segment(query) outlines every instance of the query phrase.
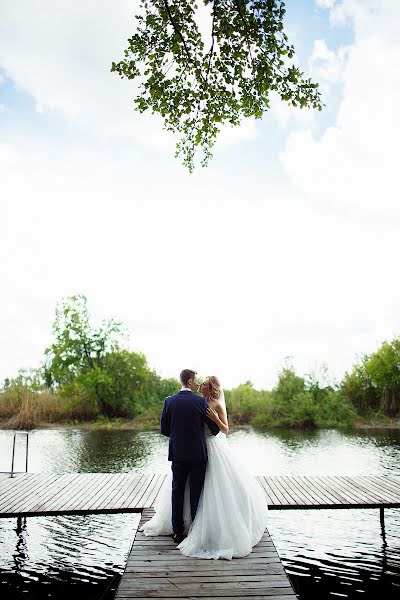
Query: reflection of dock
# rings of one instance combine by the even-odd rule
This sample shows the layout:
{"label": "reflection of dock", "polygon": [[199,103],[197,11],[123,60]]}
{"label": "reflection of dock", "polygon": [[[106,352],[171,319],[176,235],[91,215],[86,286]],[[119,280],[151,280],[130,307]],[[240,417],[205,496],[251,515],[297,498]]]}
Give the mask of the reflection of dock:
{"label": "reflection of dock", "polygon": [[[137,531],[128,559],[127,564],[116,594],[116,599],[141,598],[195,599],[199,598],[203,600],[220,597],[237,599],[251,597],[258,600],[295,600],[296,596],[267,529],[263,537],[248,557],[233,559],[232,561],[195,559],[183,556],[168,536],[147,537],[141,532]],[[153,514],[153,509],[144,509],[141,524]]]}
{"label": "reflection of dock", "polygon": [[[18,473],[11,478],[8,473],[0,473],[0,517],[127,512],[141,512],[146,508],[151,508],[164,480],[165,475],[157,474],[111,473],[82,473],[68,474],[46,473]],[[378,508],[382,511],[386,508],[400,507],[400,478],[392,476],[367,476],[259,476],[258,478],[264,490],[269,509],[319,509]]]}
{"label": "reflection of dock", "polygon": [[[231,561],[210,561],[183,557],[168,537],[146,538],[140,531],[136,534],[117,593],[117,598],[164,598],[187,599],[223,597],[227,600],[252,596],[252,600],[293,600],[296,596],[267,529],[262,540],[248,557]],[[142,513],[142,520],[148,519],[165,477],[159,474],[109,473],[83,473],[67,474],[45,473],[17,473],[12,476],[0,472],[0,517],[18,517],[19,524],[23,516],[134,512]],[[388,476],[342,476],[258,476],[259,481],[264,490],[269,509],[324,509],[379,508],[384,539],[384,508],[400,507],[400,477]]]}

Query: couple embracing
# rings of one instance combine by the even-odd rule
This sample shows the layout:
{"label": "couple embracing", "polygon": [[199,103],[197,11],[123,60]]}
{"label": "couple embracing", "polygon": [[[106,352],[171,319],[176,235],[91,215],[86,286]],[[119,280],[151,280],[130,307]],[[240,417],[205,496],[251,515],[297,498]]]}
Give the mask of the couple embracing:
{"label": "couple embracing", "polygon": [[[217,377],[209,376],[199,387],[195,371],[184,369],[180,375],[182,387],[178,393],[165,399],[161,419],[161,433],[169,437],[169,452],[168,459],[171,463],[171,472],[165,481],[155,504],[155,514],[143,527],[143,532],[149,536],[172,534],[179,550],[186,556],[211,559],[229,559],[248,555],[261,538],[267,525],[267,502],[261,486],[242,463],[232,454],[226,436],[229,430],[226,407],[223,390]],[[202,396],[194,394],[198,390]]]}

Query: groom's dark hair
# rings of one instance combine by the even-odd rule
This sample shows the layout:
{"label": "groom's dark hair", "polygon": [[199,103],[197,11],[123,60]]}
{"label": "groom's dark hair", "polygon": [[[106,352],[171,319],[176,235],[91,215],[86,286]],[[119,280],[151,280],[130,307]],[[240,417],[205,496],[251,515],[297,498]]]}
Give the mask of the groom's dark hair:
{"label": "groom's dark hair", "polygon": [[184,369],[180,374],[180,378],[182,385],[187,386],[189,380],[194,378],[197,373],[195,371],[188,369]]}

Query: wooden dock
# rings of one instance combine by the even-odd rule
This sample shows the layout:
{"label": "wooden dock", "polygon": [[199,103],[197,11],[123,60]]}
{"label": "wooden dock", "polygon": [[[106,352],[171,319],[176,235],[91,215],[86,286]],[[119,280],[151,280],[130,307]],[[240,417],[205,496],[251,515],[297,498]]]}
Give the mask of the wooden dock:
{"label": "wooden dock", "polygon": [[[166,475],[158,474],[110,473],[78,473],[72,474],[42,473],[18,473],[11,478],[8,473],[0,473],[0,517],[127,512],[140,512],[144,509],[152,507]],[[363,476],[277,476],[258,476],[266,497],[269,509],[322,509],[377,508],[382,509],[400,507],[400,477],[367,475]]]}
{"label": "wooden dock", "polygon": [[[209,600],[223,596],[225,600],[252,597],[252,600],[295,600],[297,596],[285,571],[268,530],[249,556],[235,559],[231,561],[194,559],[182,555],[170,538],[165,536],[147,537],[138,530],[135,537],[124,572],[115,596],[117,600],[133,598],[161,599],[159,598],[194,600]],[[142,514],[141,525],[150,518],[154,511],[146,508]]]}
{"label": "wooden dock", "polygon": [[[138,530],[131,548],[126,567],[117,591],[116,599],[140,598],[145,599],[160,598],[192,600],[222,597],[226,600],[250,597],[254,600],[293,600],[296,596],[267,529],[262,539],[249,556],[231,561],[195,559],[182,556],[168,536],[147,537]],[[142,522],[153,514],[153,505],[165,479],[164,474],[109,473],[80,473],[68,474],[46,473],[22,473],[14,474],[0,473],[0,517],[22,517],[48,515],[136,512],[142,513]],[[278,509],[326,509],[379,508],[382,528],[384,535],[384,509],[400,507],[400,477],[367,475],[363,476],[275,476],[257,476],[264,491],[269,510]]]}

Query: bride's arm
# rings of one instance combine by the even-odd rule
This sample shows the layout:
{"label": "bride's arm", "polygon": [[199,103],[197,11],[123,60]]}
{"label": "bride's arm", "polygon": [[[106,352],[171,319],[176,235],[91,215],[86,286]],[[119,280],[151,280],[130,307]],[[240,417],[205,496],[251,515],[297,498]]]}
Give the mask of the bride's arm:
{"label": "bride's arm", "polygon": [[227,415],[224,407],[219,404],[217,404],[214,411],[210,406],[207,410],[207,416],[216,423],[219,427],[220,431],[226,434],[230,431],[229,430]]}

